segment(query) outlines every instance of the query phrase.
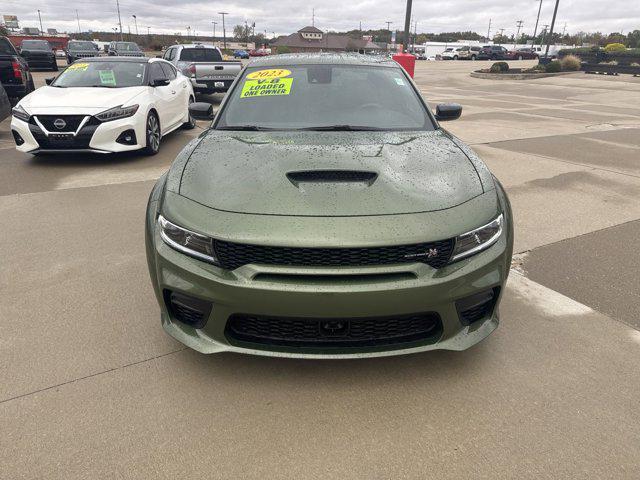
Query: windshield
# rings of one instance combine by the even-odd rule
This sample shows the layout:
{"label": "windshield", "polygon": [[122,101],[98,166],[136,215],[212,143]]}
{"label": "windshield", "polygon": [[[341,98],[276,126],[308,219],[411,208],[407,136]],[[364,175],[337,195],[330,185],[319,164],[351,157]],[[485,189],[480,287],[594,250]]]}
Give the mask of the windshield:
{"label": "windshield", "polygon": [[121,51],[140,51],[140,50],[137,44],[130,42],[117,42],[116,45],[116,50]]}
{"label": "windshield", "polygon": [[48,42],[44,41],[32,40],[34,41],[23,41],[21,47],[22,49],[33,50],[51,50],[51,47]]}
{"label": "windshield", "polygon": [[215,128],[273,129],[372,130],[433,130],[434,126],[417,94],[402,69],[393,67],[340,65],[321,64],[247,69],[226,103]]}
{"label": "windshield", "polygon": [[181,51],[180,59],[181,61],[202,62],[218,62],[223,60],[220,54],[216,49],[210,48],[209,49],[203,48],[186,48]]}
{"label": "windshield", "polygon": [[68,45],[68,49],[71,50],[94,50],[95,48],[94,44],[92,42],[86,41],[82,41],[84,42],[70,42]]}
{"label": "windshield", "polygon": [[62,73],[58,76],[51,86],[64,88],[69,87],[97,87],[118,88],[138,86],[143,85],[144,77],[144,72],[146,63],[138,62],[108,62],[77,62],[72,64]]}

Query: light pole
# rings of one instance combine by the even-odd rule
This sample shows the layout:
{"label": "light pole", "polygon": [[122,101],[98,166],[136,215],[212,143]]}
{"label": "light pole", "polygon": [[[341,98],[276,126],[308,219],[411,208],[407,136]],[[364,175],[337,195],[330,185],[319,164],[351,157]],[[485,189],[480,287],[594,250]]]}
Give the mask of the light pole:
{"label": "light pole", "polygon": [[394,23],[390,21],[386,21],[385,23],[387,24],[387,29],[389,32],[389,43],[392,43],[392,34],[390,28],[390,24]]}
{"label": "light pole", "polygon": [[226,36],[225,19],[225,15],[228,15],[228,12],[217,12],[222,16],[223,32],[223,48],[226,49]]}
{"label": "light pole", "polygon": [[117,11],[118,15],[118,23],[120,36],[120,40],[123,41],[123,37],[122,26],[120,11],[119,4],[119,0],[116,0]]}
{"label": "light pole", "polygon": [[546,48],[545,53],[545,58],[548,58],[548,54],[551,41],[552,41],[553,31],[557,14],[557,12],[559,4],[559,0],[556,0],[553,16],[552,17],[552,21],[548,35]]}
{"label": "light pole", "polygon": [[80,26],[78,10],[76,8],[76,13],[78,28],[78,33],[81,33],[81,29]]}
{"label": "light pole", "polygon": [[535,42],[536,35],[541,11],[542,1],[543,0],[540,0],[539,5],[539,7],[536,21],[534,29],[533,38],[533,42]]}
{"label": "light pole", "polygon": [[136,36],[138,36],[137,18],[137,16],[136,15],[132,15],[132,16],[134,19],[135,28]]}
{"label": "light pole", "polygon": [[41,15],[41,11],[39,9],[37,10],[39,19],[40,26],[40,30],[41,34],[44,34],[42,23]]}
{"label": "light pole", "polygon": [[515,39],[515,43],[517,44],[518,42],[518,38],[520,30],[523,24],[523,20],[518,20],[517,23],[517,31]]}
{"label": "light pole", "polygon": [[216,31],[216,26],[218,22],[214,21],[210,22],[213,24],[213,39],[212,43],[215,47]]}
{"label": "light pole", "polygon": [[490,17],[489,23],[487,35],[487,44],[490,40],[490,33],[492,20]]}
{"label": "light pole", "polygon": [[403,51],[406,52],[410,41],[409,35],[410,37],[411,8],[412,10],[412,0],[407,0],[405,19],[404,32],[404,42]]}

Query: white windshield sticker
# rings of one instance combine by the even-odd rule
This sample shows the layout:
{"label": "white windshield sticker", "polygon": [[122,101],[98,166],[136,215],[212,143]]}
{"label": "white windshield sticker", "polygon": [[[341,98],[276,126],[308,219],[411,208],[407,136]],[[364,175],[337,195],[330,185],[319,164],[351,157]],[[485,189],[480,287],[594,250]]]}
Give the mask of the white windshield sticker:
{"label": "white windshield sticker", "polygon": [[397,84],[397,85],[404,86],[405,84],[403,79],[399,78],[394,78],[394,79]]}

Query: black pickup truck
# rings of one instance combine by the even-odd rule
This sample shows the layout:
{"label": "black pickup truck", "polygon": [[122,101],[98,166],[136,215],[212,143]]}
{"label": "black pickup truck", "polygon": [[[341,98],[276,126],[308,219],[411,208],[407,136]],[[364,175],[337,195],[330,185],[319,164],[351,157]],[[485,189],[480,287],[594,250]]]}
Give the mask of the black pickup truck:
{"label": "black pickup truck", "polygon": [[0,82],[4,88],[9,98],[14,101],[23,97],[34,90],[35,90],[32,76],[27,63],[24,60],[17,52],[9,40],[5,37],[0,36]]}

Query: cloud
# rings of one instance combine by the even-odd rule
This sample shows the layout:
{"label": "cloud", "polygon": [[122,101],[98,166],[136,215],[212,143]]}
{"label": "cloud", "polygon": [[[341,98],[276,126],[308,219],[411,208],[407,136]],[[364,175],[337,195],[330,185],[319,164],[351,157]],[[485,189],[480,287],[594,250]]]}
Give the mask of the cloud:
{"label": "cloud", "polygon": [[[150,27],[151,32],[162,33],[186,32],[188,26],[198,34],[211,34],[213,29],[212,21],[217,21],[216,33],[222,34],[222,19],[218,13],[223,9],[230,14],[225,19],[228,36],[235,25],[247,21],[256,23],[256,32],[287,34],[311,23],[313,3],[296,0],[281,0],[277,2],[257,2],[253,0],[233,0],[223,3],[200,0],[181,1],[177,0],[121,0],[120,5],[123,31],[135,31],[133,15],[137,16],[138,29],[141,34]],[[517,20],[524,20],[523,32],[532,33],[539,5],[538,0],[442,0],[438,2],[414,0],[413,17],[418,23],[418,32],[467,31],[486,32],[491,18],[492,32],[504,28],[506,34],[515,33]],[[82,30],[110,30],[119,24],[114,0],[3,0],[0,13],[17,15],[22,26],[38,26],[37,8],[41,10],[43,27],[73,32],[77,31],[76,8],[78,13]],[[342,31],[358,28],[361,21],[363,29],[386,28],[386,21],[393,22],[391,28],[404,29],[405,2],[358,0],[347,2],[336,0],[325,0],[315,5],[315,23],[320,29]],[[628,31],[640,27],[640,2],[604,2],[593,0],[561,0],[556,25],[557,32],[566,24],[568,32],[587,31]],[[554,0],[544,0],[539,25],[550,24],[554,4]]]}

